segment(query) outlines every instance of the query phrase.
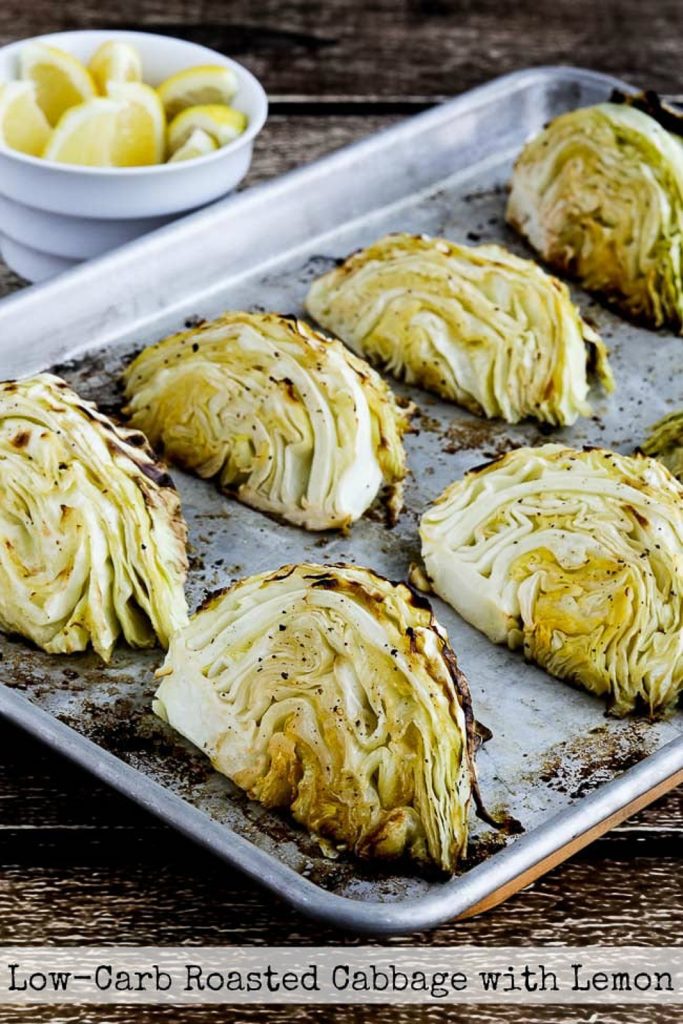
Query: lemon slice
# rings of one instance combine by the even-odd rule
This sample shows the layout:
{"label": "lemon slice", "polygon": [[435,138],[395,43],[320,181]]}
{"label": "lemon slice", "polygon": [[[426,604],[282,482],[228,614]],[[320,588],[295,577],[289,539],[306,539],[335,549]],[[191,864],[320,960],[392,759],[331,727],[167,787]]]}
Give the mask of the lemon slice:
{"label": "lemon slice", "polygon": [[90,61],[89,70],[97,88],[102,95],[106,95],[108,82],[140,82],[142,78],[142,64],[140,56],[135,48],[120,40],[111,40],[102,44],[97,50]]}
{"label": "lemon slice", "polygon": [[205,155],[216,150],[218,145],[215,139],[205,131],[201,129],[195,129],[184,144],[177,149],[170,158],[168,162],[178,162],[196,158]]}
{"label": "lemon slice", "polygon": [[208,104],[190,107],[177,114],[170,123],[168,131],[168,145],[171,153],[175,153],[188,139],[195,129],[201,129],[211,135],[222,146],[236,139],[247,127],[247,118],[243,113],[228,106],[216,104]]}
{"label": "lemon slice", "polygon": [[161,102],[154,88],[139,82],[117,82],[109,81],[107,88],[109,97],[123,105],[119,118],[112,158],[114,166],[141,166],[159,163],[164,160],[165,148],[166,120]]}
{"label": "lemon slice", "polygon": [[169,120],[187,108],[200,105],[215,104],[227,105],[238,90],[238,80],[234,71],[227,66],[215,65],[204,65],[183,70],[167,78],[158,88],[158,92]]}
{"label": "lemon slice", "polygon": [[43,155],[46,159],[62,163],[92,166],[114,166],[113,159],[114,150],[120,117],[125,111],[125,103],[108,98],[98,97],[71,108],[65,112],[54,130]]}
{"label": "lemon slice", "polygon": [[82,103],[95,96],[95,86],[89,71],[72,55],[55,47],[35,41],[24,46],[20,52],[19,61],[21,79],[35,83],[37,101],[51,125],[56,125],[62,115],[67,109]]}
{"label": "lemon slice", "polygon": [[0,141],[12,149],[35,156],[41,156],[51,135],[51,128],[43,112],[37,104],[35,87],[33,83],[15,81],[0,87]]}

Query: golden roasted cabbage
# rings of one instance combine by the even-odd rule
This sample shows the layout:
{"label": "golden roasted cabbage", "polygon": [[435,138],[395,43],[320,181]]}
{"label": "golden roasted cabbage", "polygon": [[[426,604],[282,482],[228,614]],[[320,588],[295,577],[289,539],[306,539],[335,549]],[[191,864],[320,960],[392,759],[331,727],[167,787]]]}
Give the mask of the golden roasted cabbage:
{"label": "golden roasted cabbage", "polygon": [[107,661],[120,634],[133,647],[152,647],[157,639],[166,647],[172,633],[188,621],[184,587],[187,565],[185,546],[186,532],[178,497],[169,477],[150,452],[141,433],[117,427],[91,403],[83,400],[58,377],[43,373],[29,379],[0,383],[0,629],[25,636],[50,653],[71,653],[84,650],[89,644]]}
{"label": "golden roasted cabbage", "polygon": [[369,570],[350,565],[299,564],[249,578],[212,597],[171,642],[154,705],[155,712],[206,753],[215,767],[267,808],[289,809],[296,820],[322,839],[361,857],[394,858],[405,856],[451,873],[466,848],[468,809],[472,792],[478,800],[473,759],[473,731],[468,687],[444,632],[435,621],[427,602],[404,585],[392,583]]}
{"label": "golden roasted cabbage", "polygon": [[375,372],[336,341],[323,337],[296,319],[269,314],[232,312],[204,325],[173,336],[143,351],[126,371],[127,415],[170,459],[205,478],[216,477],[222,489],[247,504],[312,530],[344,527],[363,515],[384,483],[388,490],[388,509],[394,519],[402,507],[402,481],[407,472],[402,437],[409,425],[409,411],[400,409],[392,392]]}
{"label": "golden roasted cabbage", "polygon": [[424,514],[420,529],[425,566],[432,588],[465,618],[495,642],[523,649],[526,656],[554,674],[607,697],[614,713],[625,714],[642,705],[652,716],[673,706],[683,688],[683,488],[661,464],[644,456],[624,456],[600,449],[579,451],[553,443],[536,449],[520,448],[477,470],[450,486]]}
{"label": "golden roasted cabbage", "polygon": [[656,458],[665,465],[678,480],[683,482],[683,409],[665,416],[651,427],[648,437],[641,447],[644,454]]}
{"label": "golden roasted cabbage", "polygon": [[462,246],[437,238],[396,233],[360,251],[313,283],[306,301],[308,312],[324,327],[334,332],[359,354],[401,378],[448,398],[474,413],[515,423],[529,416],[552,424],[569,424],[591,411],[587,400],[589,367],[594,366],[603,385],[610,391],[613,385],[604,344],[575,309],[566,286],[536,266],[496,245]]}
{"label": "golden roasted cabbage", "polygon": [[683,231],[683,141],[643,110],[623,103],[604,103],[560,115],[527,144],[515,164],[506,218],[551,265],[576,276],[590,290],[601,293],[627,313],[657,326],[668,324],[679,330],[683,327],[683,300],[681,239]]}

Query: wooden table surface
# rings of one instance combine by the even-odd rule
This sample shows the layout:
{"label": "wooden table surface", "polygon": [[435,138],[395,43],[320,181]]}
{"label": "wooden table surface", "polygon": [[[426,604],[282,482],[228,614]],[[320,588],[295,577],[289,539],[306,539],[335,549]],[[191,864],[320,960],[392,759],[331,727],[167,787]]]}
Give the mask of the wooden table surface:
{"label": "wooden table surface", "polygon": [[[40,32],[77,28],[140,28],[171,33],[215,47],[239,59],[261,77],[271,98],[272,114],[258,146],[250,182],[275,175],[370,133],[430,104],[504,72],[529,65],[566,62],[591,67],[672,93],[681,88],[683,6],[680,1],[504,0],[366,0],[362,2],[287,0],[224,0],[118,0],[117,4],[5,0],[0,9],[0,43]],[[0,723],[0,944],[319,944],[358,941],[308,922],[15,729]],[[417,943],[562,944],[677,944],[683,931],[683,795],[680,790],[643,812],[499,908],[481,917],[414,937]],[[474,1019],[468,1008],[213,1008],[186,1010],[159,1007],[152,1010],[0,1009],[0,1021],[175,1022],[381,1022],[464,1021]],[[680,1020],[679,1007],[603,1008],[592,1018],[590,1010],[483,1007],[476,1010],[476,1021],[555,1022],[672,1022]],[[22,286],[21,280],[0,267],[0,295]]]}

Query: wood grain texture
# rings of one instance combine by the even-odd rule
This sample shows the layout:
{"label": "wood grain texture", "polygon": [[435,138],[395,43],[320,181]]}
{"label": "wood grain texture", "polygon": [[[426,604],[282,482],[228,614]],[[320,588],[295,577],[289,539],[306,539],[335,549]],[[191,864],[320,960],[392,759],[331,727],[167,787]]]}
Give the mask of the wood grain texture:
{"label": "wood grain texture", "polygon": [[56,4],[48,0],[34,0],[29,4],[9,0],[0,7],[0,42],[44,31],[86,27],[91,28],[136,27],[180,35],[236,56],[260,76],[275,98],[313,97],[400,100],[451,95],[505,71],[547,63],[573,63],[610,72],[655,88],[673,90],[680,84],[680,37],[683,26],[683,10],[678,0],[643,3],[639,0],[573,0],[559,4],[556,0],[477,0],[374,0],[373,4],[335,0],[315,4],[302,0],[262,0],[257,5],[249,0],[119,0],[116,6],[85,0]]}
{"label": "wood grain texture", "polygon": [[[184,839],[169,836],[161,843],[148,844],[144,860],[100,865],[91,863],[87,846],[80,856],[75,850],[70,865],[6,865],[0,877],[0,944],[54,944],[223,945],[234,944],[281,945],[358,944],[370,941],[310,922]],[[605,942],[611,945],[668,945],[683,933],[683,884],[678,857],[664,855],[595,857],[595,853],[574,859],[489,913],[414,936],[377,940],[380,945],[432,945],[474,944],[503,945],[561,943],[584,945]]]}
{"label": "wood grain texture", "polygon": [[243,187],[248,187],[318,159],[344,146],[387,128],[403,119],[400,115],[379,114],[351,115],[281,115],[275,114],[270,116],[263,132],[256,141],[253,165]]}
{"label": "wood grain texture", "polygon": [[680,1024],[680,1006],[625,1007],[562,1006],[524,1007],[479,1006],[475,1008],[426,1005],[418,1008],[375,1006],[371,1007],[353,1006],[306,1007],[246,1006],[230,1010],[223,1007],[206,1007],[188,1008],[160,1006],[146,1009],[134,1007],[90,1008],[84,1007],[0,1008],[0,1024],[97,1024],[173,1024],[274,1024],[417,1024],[544,1024]]}

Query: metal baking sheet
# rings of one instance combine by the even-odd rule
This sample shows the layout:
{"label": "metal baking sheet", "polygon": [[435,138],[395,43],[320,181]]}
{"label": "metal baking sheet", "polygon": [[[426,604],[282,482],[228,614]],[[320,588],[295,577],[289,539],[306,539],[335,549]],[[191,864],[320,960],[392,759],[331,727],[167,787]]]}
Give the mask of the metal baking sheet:
{"label": "metal baking sheet", "polygon": [[[329,861],[302,830],[248,801],[197,752],[150,713],[159,650],[140,654],[121,647],[107,668],[94,655],[51,657],[13,638],[0,640],[0,711],[312,916],[361,932],[406,933],[491,905],[683,777],[683,713],[658,723],[607,718],[601,701],[550,677],[515,653],[493,645],[436,599],[434,603],[471,684],[477,717],[494,733],[477,757],[482,791],[490,811],[519,819],[520,834],[497,834],[473,817],[471,851],[461,874],[448,882],[415,873],[410,867],[376,868],[345,857]],[[0,371],[4,378],[51,367],[109,412],[119,407],[118,374],[132,352],[182,326],[187,317],[209,317],[228,307],[301,313],[308,283],[339,257],[393,229],[442,234],[457,241],[499,241],[524,254],[524,246],[504,225],[505,186],[515,153],[548,119],[567,109],[601,100],[622,82],[573,68],[548,68],[509,75],[305,168],[214,206],[42,286],[30,288],[0,303]],[[419,558],[416,524],[425,505],[468,468],[520,444],[541,444],[550,436],[576,445],[597,444],[628,452],[641,440],[645,426],[681,400],[682,339],[631,326],[577,290],[576,298],[610,344],[618,389],[611,399],[593,395],[595,416],[565,430],[483,421],[415,389],[397,388],[417,401],[419,432],[406,438],[411,474],[405,512],[391,531],[373,511],[346,535],[308,533],[273,521],[220,495],[211,485],[175,472],[191,535],[190,603],[236,578],[296,560],[356,561],[394,578],[405,578],[410,562]]]}

